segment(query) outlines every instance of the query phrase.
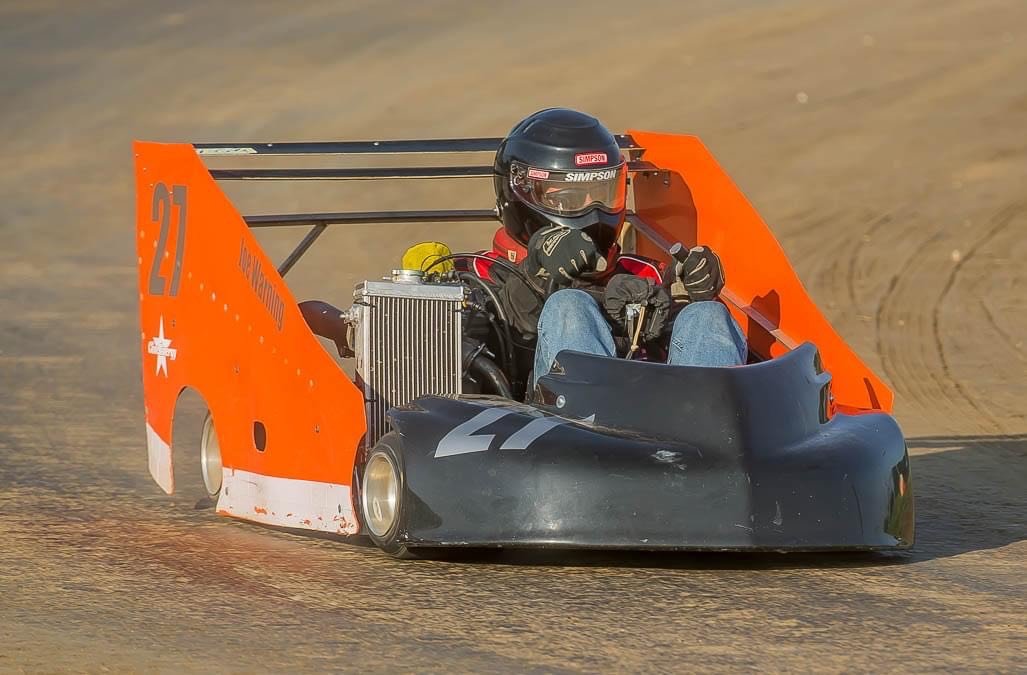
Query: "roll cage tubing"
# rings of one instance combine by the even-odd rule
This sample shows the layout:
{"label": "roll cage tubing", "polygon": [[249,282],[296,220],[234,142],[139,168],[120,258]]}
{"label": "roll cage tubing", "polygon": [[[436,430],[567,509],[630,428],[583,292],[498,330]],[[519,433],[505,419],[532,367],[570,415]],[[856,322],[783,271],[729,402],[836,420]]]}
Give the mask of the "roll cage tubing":
{"label": "roll cage tubing", "polygon": [[[202,157],[251,157],[256,155],[295,156],[328,155],[453,154],[495,152],[503,138],[470,138],[464,139],[391,140],[373,141],[258,143],[193,143],[194,150]],[[488,209],[387,211],[375,212],[341,212],[244,216],[248,227],[310,226],[308,233],[278,267],[278,272],[284,276],[312,246],[329,225],[354,224],[485,222],[497,220],[496,211]],[[493,167],[489,165],[370,168],[274,168],[208,169],[215,180],[363,180],[484,178],[493,177]],[[628,171],[635,173],[659,173],[658,166],[639,160],[644,150],[628,135],[617,135],[619,147],[629,156]]]}
{"label": "roll cage tubing", "polygon": [[[192,145],[200,157],[312,156],[495,153],[503,138],[454,139],[259,143],[196,143]],[[310,230],[278,267],[279,274],[286,275],[330,225],[409,223],[489,222],[499,220],[494,209],[461,209],[457,210],[430,210],[280,214],[243,216],[248,227],[310,226]],[[488,165],[370,168],[275,168],[209,169],[211,176],[217,180],[358,180],[484,178],[494,176],[493,167]],[[645,151],[629,134],[618,134],[616,138],[619,146],[628,156],[628,173],[657,175],[666,171],[641,159]],[[627,221],[665,253],[672,245],[636,214],[628,212]],[[725,299],[750,315],[789,349],[797,344],[752,308],[743,308],[729,297]]]}
{"label": "roll cage tubing", "polygon": [[[892,409],[892,392],[853,353],[812,304],[770,230],[697,138],[636,131],[615,136],[628,161],[629,182],[633,187],[636,211],[628,211],[626,221],[643,237],[637,241],[639,254],[667,259],[675,234],[713,246],[725,260],[736,261],[721,297],[738,320],[749,323],[747,333],[753,346],[753,330],[757,331],[761,356],[771,358],[790,351],[806,340],[815,339],[829,371],[847,376],[845,390],[839,398],[837,408],[849,412]],[[502,138],[262,143],[192,143],[199,158],[245,158],[257,156],[315,156],[452,154],[495,153]],[[499,220],[495,209],[463,209],[269,214],[242,217],[249,228],[288,226],[311,228],[277,269],[283,277],[302,257],[330,225],[417,223],[490,222]],[[472,164],[457,166],[326,168],[207,168],[214,180],[363,180],[487,178],[493,176],[492,165]],[[771,251],[770,257],[753,255],[752,249]],[[787,327],[780,326],[786,309],[791,317]],[[739,284],[739,293],[731,287],[732,275]],[[770,288],[760,294],[752,289]]]}

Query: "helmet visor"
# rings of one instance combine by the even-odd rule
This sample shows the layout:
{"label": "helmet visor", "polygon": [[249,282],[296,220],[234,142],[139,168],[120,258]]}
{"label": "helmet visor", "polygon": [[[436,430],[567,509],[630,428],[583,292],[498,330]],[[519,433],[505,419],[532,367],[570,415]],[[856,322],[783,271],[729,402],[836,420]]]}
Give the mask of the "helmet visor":
{"label": "helmet visor", "polygon": [[544,212],[555,215],[570,216],[581,214],[593,208],[599,208],[612,213],[620,211],[625,207],[626,191],[626,165],[622,162],[619,166],[586,170],[556,171],[531,167],[517,162],[512,162],[509,179],[512,190],[520,199]]}

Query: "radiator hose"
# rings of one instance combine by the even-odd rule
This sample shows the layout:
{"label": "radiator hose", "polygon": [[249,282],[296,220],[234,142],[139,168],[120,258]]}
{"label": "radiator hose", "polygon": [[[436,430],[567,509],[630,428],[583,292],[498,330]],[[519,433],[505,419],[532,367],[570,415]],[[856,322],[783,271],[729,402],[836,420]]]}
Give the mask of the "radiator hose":
{"label": "radiator hose", "polygon": [[513,394],[508,379],[496,363],[483,354],[480,353],[473,358],[468,368],[469,372],[487,382],[495,394],[506,398],[513,399]]}

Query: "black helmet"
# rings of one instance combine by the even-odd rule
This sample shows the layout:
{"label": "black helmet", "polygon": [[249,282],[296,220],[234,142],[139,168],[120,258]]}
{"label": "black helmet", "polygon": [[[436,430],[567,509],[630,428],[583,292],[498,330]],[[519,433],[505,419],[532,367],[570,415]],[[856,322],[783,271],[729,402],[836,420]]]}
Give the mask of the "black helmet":
{"label": "black helmet", "polygon": [[534,232],[551,223],[585,231],[595,240],[600,251],[605,254],[613,244],[625,215],[626,189],[626,166],[615,138],[596,118],[580,112],[562,108],[551,108],[534,113],[516,125],[497,149],[494,168],[498,211],[508,235],[525,245]]}

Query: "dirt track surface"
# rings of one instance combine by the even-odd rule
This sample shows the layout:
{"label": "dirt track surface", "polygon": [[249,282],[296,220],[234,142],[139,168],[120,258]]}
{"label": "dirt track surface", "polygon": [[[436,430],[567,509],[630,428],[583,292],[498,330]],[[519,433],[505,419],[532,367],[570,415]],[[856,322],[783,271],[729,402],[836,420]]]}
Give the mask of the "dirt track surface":
{"label": "dirt track surface", "polygon": [[[809,670],[958,669],[1014,671],[1027,663],[1027,489],[1027,77],[1027,4],[1012,1],[555,3],[389,2],[225,3],[25,2],[0,5],[0,447],[0,670],[316,670],[345,667],[379,670]],[[898,418],[910,440],[919,525],[916,551],[895,557],[585,556],[468,562],[397,562],[365,547],[231,521],[160,492],[147,473],[139,368],[130,140],[311,140],[502,135],[521,115],[555,103],[589,110],[613,126],[700,134],[773,227],[811,292],[836,326],[896,390]],[[404,227],[385,235],[371,227],[332,232],[294,273],[298,295],[345,302],[354,281],[389,269],[406,244],[429,234],[428,228]],[[254,211],[410,206],[397,188],[373,197],[277,187],[239,196]],[[483,245],[490,234],[478,225],[438,232],[456,248]],[[266,240],[276,255],[299,235],[291,233]],[[459,197],[482,207],[485,193]]]}

